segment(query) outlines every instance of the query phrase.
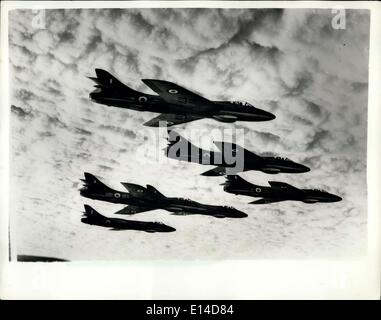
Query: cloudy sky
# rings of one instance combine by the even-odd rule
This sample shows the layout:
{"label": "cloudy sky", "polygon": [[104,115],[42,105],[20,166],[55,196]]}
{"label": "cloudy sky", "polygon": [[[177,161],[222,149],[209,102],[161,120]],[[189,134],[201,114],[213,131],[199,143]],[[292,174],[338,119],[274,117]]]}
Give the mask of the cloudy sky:
{"label": "cloudy sky", "polygon": [[[20,254],[52,256],[69,260],[170,259],[277,258],[330,258],[359,256],[366,253],[366,149],[369,25],[369,11],[346,10],[346,29],[334,29],[331,24],[334,14],[329,10],[291,10],[143,9],[103,10],[46,10],[44,27],[33,22],[37,13],[30,10],[13,10],[9,17],[9,49],[11,77],[11,210],[14,234],[12,246]],[[199,129],[200,136],[208,136],[208,130],[236,128],[245,130],[245,147],[257,153],[271,153],[287,157],[309,166],[312,171],[299,175],[281,174],[274,176],[254,171],[241,174],[243,178],[253,183],[266,185],[268,180],[284,181],[301,188],[322,188],[344,198],[339,203],[310,205],[302,203],[284,202],[260,206],[248,205],[252,198],[224,193],[220,184],[225,180],[221,177],[210,178],[199,175],[212,167],[169,160],[165,163],[153,161],[152,156],[157,150],[155,139],[143,139],[159,133],[157,129],[141,126],[156,114],[110,108],[92,103],[87,97],[94,84],[84,76],[94,76],[94,68],[106,69],[132,88],[152,93],[139,79],[154,78],[169,80],[201,93],[208,99],[244,100],[275,114],[277,118],[270,122],[224,124],[209,119],[178,126],[177,130],[186,137],[191,130]],[[248,214],[246,219],[219,219],[203,216],[175,216],[160,210],[135,215],[132,219],[163,222],[176,228],[176,232],[168,234],[150,234],[133,231],[115,232],[99,227],[91,227],[80,222],[84,202],[109,217],[123,206],[81,198],[78,191],[84,171],[92,172],[113,188],[124,190],[119,181],[155,185],[164,195],[184,197],[210,204],[232,205]],[[137,158],[137,150],[148,150],[144,158]]]}

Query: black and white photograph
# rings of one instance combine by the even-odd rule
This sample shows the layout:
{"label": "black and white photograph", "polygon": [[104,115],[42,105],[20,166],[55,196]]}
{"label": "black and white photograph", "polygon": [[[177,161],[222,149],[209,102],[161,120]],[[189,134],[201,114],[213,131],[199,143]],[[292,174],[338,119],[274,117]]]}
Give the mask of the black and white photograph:
{"label": "black and white photograph", "polygon": [[160,7],[154,6],[102,8],[17,8],[8,11],[8,105],[2,106],[9,109],[9,262],[82,262],[165,261],[199,263],[204,261],[353,260],[365,258],[369,254],[368,239],[369,215],[367,173],[371,10],[358,8],[264,7]]}

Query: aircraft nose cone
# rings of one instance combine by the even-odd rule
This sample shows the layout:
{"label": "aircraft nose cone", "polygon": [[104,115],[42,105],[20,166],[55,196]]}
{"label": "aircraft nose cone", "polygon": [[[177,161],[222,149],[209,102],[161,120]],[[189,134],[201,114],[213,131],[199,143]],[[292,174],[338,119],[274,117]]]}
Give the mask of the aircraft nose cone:
{"label": "aircraft nose cone", "polygon": [[170,226],[166,226],[165,231],[168,232],[172,232],[176,231],[176,229]]}
{"label": "aircraft nose cone", "polygon": [[242,218],[247,217],[249,216],[245,213],[241,211],[237,210],[235,210],[234,213],[235,216],[239,218]]}
{"label": "aircraft nose cone", "polygon": [[260,116],[264,121],[269,121],[275,119],[276,117],[275,115],[269,112],[262,110],[261,109]]}
{"label": "aircraft nose cone", "polygon": [[298,172],[302,173],[309,172],[311,169],[308,167],[303,165],[299,165],[298,170]]}
{"label": "aircraft nose cone", "polygon": [[267,112],[266,115],[266,119],[269,121],[274,119],[277,117],[275,115],[269,112]]}
{"label": "aircraft nose cone", "polygon": [[333,198],[333,202],[338,202],[342,200],[343,199],[339,196],[334,195]]}

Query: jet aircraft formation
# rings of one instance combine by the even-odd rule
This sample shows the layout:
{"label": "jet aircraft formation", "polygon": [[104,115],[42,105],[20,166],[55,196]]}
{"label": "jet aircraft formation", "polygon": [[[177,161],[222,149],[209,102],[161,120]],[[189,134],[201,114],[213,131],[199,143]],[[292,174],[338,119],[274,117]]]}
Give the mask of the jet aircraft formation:
{"label": "jet aircraft formation", "polygon": [[[212,119],[222,122],[233,123],[237,121],[267,121],[275,119],[275,115],[267,111],[256,108],[248,102],[232,101],[213,101],[169,81],[150,79],[142,79],[157,95],[146,94],[135,90],[125,85],[105,70],[95,69],[96,77],[88,77],[96,83],[96,89],[88,95],[92,101],[104,105],[126,109],[161,113],[143,125],[154,127],[164,126],[169,127],[206,118]],[[339,197],[322,190],[308,189],[300,189],[283,182],[269,181],[270,187],[252,184],[238,176],[237,173],[247,171],[260,171],[267,174],[290,173],[294,174],[307,172],[311,169],[288,158],[277,156],[262,156],[231,142],[213,141],[219,151],[210,151],[199,148],[173,130],[168,129],[168,145],[164,152],[168,158],[207,165],[214,165],[214,168],[201,174],[205,176],[225,176],[224,191],[229,193],[262,198],[249,203],[256,204],[265,204],[289,200],[307,203],[326,202],[334,202],[343,200]],[[189,199],[168,197],[150,185],[143,186],[125,182],[121,183],[127,192],[118,191],[107,186],[91,173],[85,172],[80,194],[87,198],[127,205],[115,213],[121,215],[132,215],[152,210],[162,209],[177,215],[205,215],[217,218],[246,218],[247,214],[232,207],[204,204]],[[106,227],[112,230],[135,230],[149,232],[172,232],[176,229],[162,223],[120,219],[103,216],[89,205],[85,205],[85,210],[82,222],[91,225]],[[226,155],[230,155],[237,159],[242,159],[241,168]]]}

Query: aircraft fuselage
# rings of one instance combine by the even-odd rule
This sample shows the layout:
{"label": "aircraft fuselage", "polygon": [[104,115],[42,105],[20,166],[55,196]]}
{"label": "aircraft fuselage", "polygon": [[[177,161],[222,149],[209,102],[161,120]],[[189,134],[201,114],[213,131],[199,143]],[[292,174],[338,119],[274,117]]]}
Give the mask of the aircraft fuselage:
{"label": "aircraft fuselage", "polygon": [[91,225],[95,225],[110,228],[114,230],[132,230],[143,231],[151,233],[158,232],[171,232],[176,230],[169,226],[160,223],[154,222],[138,221],[104,217],[103,219],[93,220],[85,218],[80,219],[82,222]]}
{"label": "aircraft fuselage", "polygon": [[[301,164],[288,160],[279,159],[274,157],[262,157],[262,160],[253,159],[249,157],[243,157],[243,167],[235,172],[255,170],[257,171],[261,171],[268,174],[289,173],[303,173],[311,170],[309,168]],[[241,168],[236,164],[241,160],[237,156],[225,155],[221,152],[208,151],[200,149],[200,152],[197,154],[190,152],[183,154],[180,149],[177,155],[175,152],[171,153],[168,148],[166,154],[170,158],[182,161],[193,162],[206,165],[211,165],[228,168]],[[225,175],[225,172],[221,173]]]}
{"label": "aircraft fuselage", "polygon": [[230,193],[254,197],[259,197],[263,198],[276,199],[280,201],[290,200],[293,201],[301,201],[307,203],[326,202],[324,203],[332,202],[336,202],[342,200],[342,198],[338,196],[323,191],[311,189],[299,189],[293,190],[263,186],[253,185],[249,187],[236,187],[227,185],[224,188],[225,191]]}
{"label": "aircraft fuselage", "polygon": [[112,95],[105,95],[101,92],[95,92],[90,93],[91,100],[97,103],[110,106],[140,111],[169,114],[175,114],[179,117],[193,116],[203,118],[210,118],[221,122],[250,121],[268,121],[274,119],[274,115],[263,110],[252,107],[247,107],[235,104],[229,101],[212,101],[213,105],[206,105],[207,109],[194,107],[192,108],[188,108],[183,104],[177,104],[169,103],[162,99],[160,96],[141,93],[137,95],[124,96],[116,93]]}
{"label": "aircraft fuselage", "polygon": [[220,218],[226,217],[239,218],[247,217],[246,214],[234,208],[222,206],[208,205],[196,202],[191,200],[179,198],[152,198],[145,196],[139,197],[133,196],[129,193],[117,191],[112,192],[110,191],[100,192],[88,191],[87,187],[85,187],[80,190],[80,194],[83,196],[91,199],[105,201],[113,203],[129,205],[147,208],[147,210],[163,209],[174,213],[182,215],[196,214],[209,215]]}
{"label": "aircraft fuselage", "polygon": [[158,232],[172,232],[177,230],[169,226],[159,222],[150,222],[144,221],[128,220],[116,218],[111,218],[101,215],[88,205],[85,205],[85,210],[84,215],[81,221],[86,224],[100,226],[113,229],[111,230],[132,230],[143,231],[151,233]]}

